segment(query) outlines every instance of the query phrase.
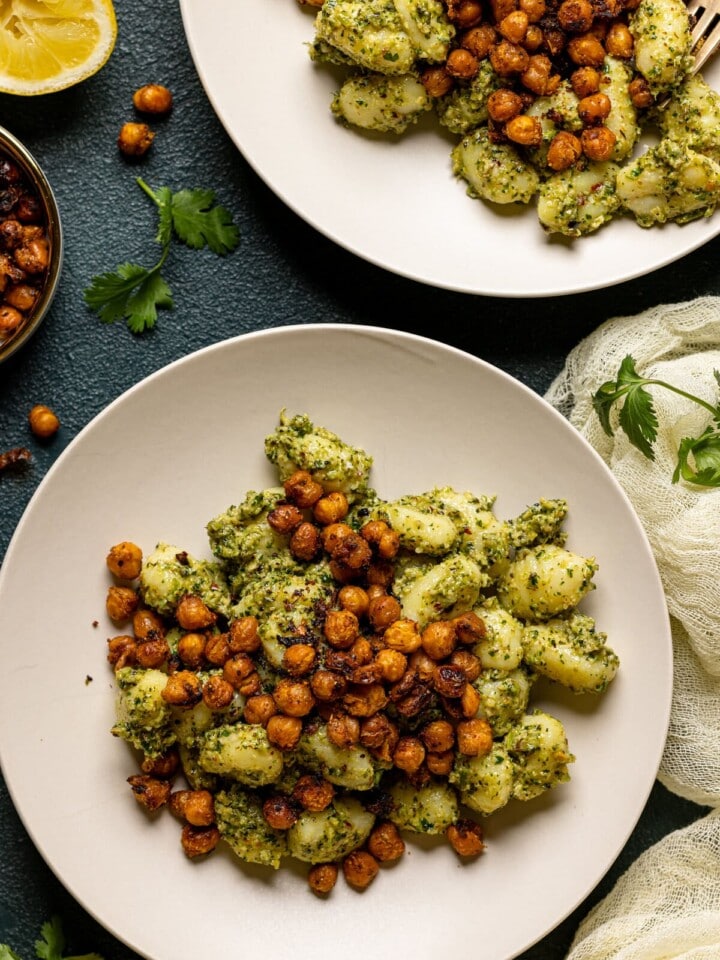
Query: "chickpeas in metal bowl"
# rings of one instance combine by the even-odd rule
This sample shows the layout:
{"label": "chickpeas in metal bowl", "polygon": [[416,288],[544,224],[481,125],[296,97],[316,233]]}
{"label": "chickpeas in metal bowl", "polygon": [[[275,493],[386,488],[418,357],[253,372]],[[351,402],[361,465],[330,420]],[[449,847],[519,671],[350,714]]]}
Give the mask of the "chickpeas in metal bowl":
{"label": "chickpeas in metal bowl", "polygon": [[62,263],[62,233],[58,207],[50,185],[38,163],[24,145],[8,131],[0,126],[0,362],[11,356],[31,337],[45,317],[56,291]]}

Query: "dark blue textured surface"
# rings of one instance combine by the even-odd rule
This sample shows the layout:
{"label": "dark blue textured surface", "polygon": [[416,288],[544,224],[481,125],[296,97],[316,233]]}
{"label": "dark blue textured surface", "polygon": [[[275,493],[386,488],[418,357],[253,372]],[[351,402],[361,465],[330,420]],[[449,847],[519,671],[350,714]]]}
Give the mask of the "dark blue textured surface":
{"label": "dark blue textured surface", "polygon": [[[701,294],[720,294],[720,237],[685,259],[650,276],[594,293],[533,301],[507,301],[438,291],[388,274],[341,250],[302,222],[273,195],[243,161],[212,112],[190,60],[176,3],[169,1],[118,0],[119,40],[110,61],[97,76],[66,92],[32,99],[0,97],[0,122],[25,141],[43,165],[55,189],[65,224],[66,261],[59,294],[47,321],[30,344],[0,368],[0,450],[19,445],[31,447],[35,461],[29,470],[0,476],[0,560],[31,495],[55,458],[90,419],[129,387],[167,363],[205,345],[251,330],[294,323],[336,321],[388,326],[440,339],[495,364],[542,393],[560,370],[568,350],[609,316],[634,313],[662,302],[686,300]],[[134,181],[139,173],[153,186],[210,186],[233,212],[243,234],[240,249],[226,260],[176,247],[165,271],[176,298],[176,310],[162,314],[155,332],[134,339],[124,326],[105,327],[83,306],[82,291],[92,276],[130,258],[150,264],[155,253],[153,209]],[[127,960],[135,955],[107,933],[76,904],[45,865],[26,834],[0,780],[0,938],[29,960],[42,921],[59,912],[73,951],[99,950],[107,960]],[[705,812],[656,786],[642,819],[616,865],[589,901],[547,938],[524,955],[524,960],[558,960],[564,956],[579,919],[646,845]],[[130,166],[119,157],[115,143],[120,124],[133,117],[131,99],[134,88],[150,81],[166,83],[175,93],[175,108],[169,119],[156,124],[157,139],[143,163]],[[27,430],[27,411],[38,401],[54,407],[63,423],[59,435],[43,446]]]}

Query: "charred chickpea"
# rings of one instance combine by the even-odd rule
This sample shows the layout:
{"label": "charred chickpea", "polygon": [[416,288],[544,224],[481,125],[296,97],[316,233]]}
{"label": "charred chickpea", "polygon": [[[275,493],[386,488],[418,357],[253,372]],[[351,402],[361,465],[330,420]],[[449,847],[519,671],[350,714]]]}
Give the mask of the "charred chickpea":
{"label": "charred chickpea", "polygon": [[237,655],[227,658],[223,664],[223,678],[229,682],[235,689],[239,689],[243,681],[255,671],[255,665],[252,659],[246,654],[235,654]]}
{"label": "charred chickpea", "polygon": [[303,680],[289,679],[282,679],[277,684],[272,694],[279,711],[290,717],[298,718],[306,716],[310,713],[315,704],[315,700],[308,682]]}
{"label": "charred chickpea", "polygon": [[182,707],[192,707],[202,699],[202,692],[199,678],[195,673],[185,670],[180,670],[168,676],[165,686],[161,693],[162,698],[170,705]]}
{"label": "charred chickpea", "polygon": [[462,30],[473,26],[481,20],[483,11],[480,3],[476,0],[461,0],[461,2],[457,5],[451,18],[458,28]]}
{"label": "charred chickpea", "polygon": [[304,675],[310,672],[315,663],[316,657],[316,652],[313,646],[301,643],[292,645],[286,649],[283,658],[282,666],[290,675],[295,677]]}
{"label": "charred chickpea", "polygon": [[181,834],[181,844],[186,856],[194,858],[206,855],[213,851],[219,842],[220,838],[219,830],[215,826],[197,827],[187,823],[183,828]]}
{"label": "charred chickpea", "polygon": [[354,585],[346,585],[341,588],[338,594],[338,602],[341,608],[354,614],[358,619],[367,614],[369,603],[369,597],[366,591],[362,587]]}
{"label": "charred chickpea", "polygon": [[525,115],[520,115],[509,120],[505,125],[504,130],[507,138],[521,146],[530,147],[537,147],[541,145],[543,137],[542,132],[542,126],[539,119]]}
{"label": "charred chickpea", "polygon": [[285,495],[289,501],[302,509],[311,508],[323,494],[323,489],[320,483],[314,480],[309,472],[302,470],[297,470],[284,483]]}
{"label": "charred chickpea", "polygon": [[211,792],[204,789],[198,790],[183,790],[174,792],[170,798],[170,808],[177,815],[181,816],[190,824],[197,827],[207,827],[214,823],[215,819],[214,800]]}
{"label": "charred chickpea", "polygon": [[591,34],[585,34],[585,35],[571,39],[567,45],[567,51],[572,62],[580,66],[601,67],[605,58],[605,51],[603,46],[599,39]]}
{"label": "charred chickpea", "polygon": [[594,12],[592,3],[588,0],[563,0],[557,11],[557,19],[561,28],[567,32],[574,33],[585,33],[590,30],[594,19]]}
{"label": "charred chickpea", "polygon": [[329,702],[338,699],[344,695],[347,689],[347,682],[341,674],[328,670],[318,670],[312,676],[310,682],[312,691],[317,700],[324,702]]}
{"label": "charred chickpea", "polygon": [[262,681],[258,672],[254,671],[241,681],[237,688],[238,693],[245,697],[250,697],[259,694],[262,688]]}
{"label": "charred chickpea", "polygon": [[383,714],[377,714],[363,720],[360,725],[360,734],[359,743],[368,748],[377,749],[387,742],[391,742],[393,750],[399,738],[396,726]]}
{"label": "charred chickpea", "polygon": [[615,23],[610,26],[605,39],[605,49],[609,55],[622,59],[628,59],[632,57],[634,52],[634,37],[625,23]]}
{"label": "charred chickpea", "polygon": [[321,546],[320,532],[316,526],[309,522],[302,522],[294,531],[290,537],[289,546],[290,551],[295,558],[302,561],[309,562],[313,560],[317,555]]}
{"label": "charred chickpea", "polygon": [[521,83],[529,90],[538,96],[542,96],[546,94],[550,77],[552,66],[550,59],[545,54],[537,54],[530,57],[528,68],[520,76]]}
{"label": "charred chickpea", "polygon": [[[123,541],[111,547],[106,558],[106,564],[111,573],[120,579],[133,580],[140,576],[142,565],[142,551],[140,547],[129,541]],[[32,417],[32,410],[30,416]]]}
{"label": "charred chickpea", "polygon": [[489,24],[481,24],[467,31],[461,38],[461,46],[472,54],[479,60],[485,59],[489,54],[492,47],[497,41],[497,34],[494,28]]}
{"label": "charred chickpea", "polygon": [[[379,559],[374,562],[370,563],[366,572],[367,586],[378,585],[387,590],[393,582],[395,575],[395,569],[390,560]],[[392,535],[388,534],[388,538]]]}
{"label": "charred chickpea", "polygon": [[360,573],[366,570],[372,559],[372,551],[370,545],[358,534],[351,530],[331,552],[332,558],[354,573]]}
{"label": "charred chickpea", "polygon": [[204,656],[207,661],[214,666],[223,667],[227,661],[231,659],[232,653],[230,647],[228,635],[223,633],[217,633],[209,636],[206,641],[204,652]]}
{"label": "charred chickpea", "polygon": [[519,0],[519,9],[523,11],[531,24],[538,23],[545,15],[547,7],[546,0]]}
{"label": "charred chickpea", "polygon": [[455,733],[452,724],[446,720],[435,720],[424,726],[420,732],[420,737],[428,751],[435,753],[442,753],[452,749],[455,743]]}
{"label": "charred chickpea", "polygon": [[439,620],[429,624],[422,632],[421,641],[423,650],[432,660],[443,660],[451,655],[457,645],[457,637],[454,625],[451,621]]}
{"label": "charred chickpea", "polygon": [[337,711],[332,713],[327,723],[327,735],[329,740],[336,746],[342,749],[348,748],[359,742],[360,728],[359,720],[355,717]]}
{"label": "charred chickpea", "polygon": [[527,14],[523,11],[519,9],[509,14],[498,24],[497,29],[501,35],[512,43],[518,44],[522,44],[525,38],[529,24],[529,20]]}
{"label": "charred chickpea", "polygon": [[292,798],[305,809],[312,812],[320,812],[328,807],[334,798],[335,792],[333,785],[322,777],[318,775],[302,775],[293,787]]}
{"label": "charred chickpea", "polygon": [[454,698],[461,697],[467,682],[464,672],[460,668],[447,664],[440,664],[435,667],[432,680],[433,686],[437,693],[445,697]]}
{"label": "charred chickpea", "polygon": [[132,157],[139,157],[144,155],[148,150],[152,144],[155,135],[148,125],[144,123],[128,122],[121,127],[117,142],[118,147],[125,156]]}
{"label": "charred chickpea", "polygon": [[168,802],[171,792],[170,784],[164,780],[143,774],[138,774],[126,778],[135,798],[145,809],[151,812],[155,811]]}
{"label": "charred chickpea", "polygon": [[283,535],[290,534],[303,522],[304,518],[302,511],[295,505],[287,503],[281,503],[268,513],[267,517],[267,521],[270,527],[277,533]]}
{"label": "charred chickpea", "polygon": [[333,491],[321,497],[313,506],[313,515],[316,521],[324,526],[341,521],[347,516],[349,509],[349,505],[346,495],[341,491]]}
{"label": "charred chickpea", "polygon": [[566,131],[559,131],[553,138],[549,145],[547,155],[547,164],[553,171],[560,172],[570,168],[576,163],[582,154],[582,144],[578,137]]}
{"label": "charred chickpea", "polygon": [[178,603],[175,610],[175,617],[180,627],[186,630],[194,631],[204,629],[213,625],[217,618],[200,597],[192,594],[185,594]]}
{"label": "charred chickpea", "polygon": [[207,679],[202,689],[202,699],[206,706],[211,710],[221,710],[227,707],[233,700],[235,693],[234,687],[228,681],[217,675],[213,675]]}
{"label": "charred chickpea", "polygon": [[449,826],[446,832],[446,837],[457,854],[463,857],[471,857],[479,855],[484,849],[484,839],[482,827],[479,823],[466,818],[461,818],[456,823]]}
{"label": "charred chickpea", "polygon": [[384,630],[401,617],[401,610],[400,603],[396,600],[398,599],[386,594],[371,598],[368,611],[368,617],[373,628],[378,631]]}
{"label": "charred chickpea", "polygon": [[494,70],[500,77],[506,77],[524,72],[527,68],[529,63],[529,54],[524,48],[507,40],[502,40],[490,51],[490,60]]}
{"label": "charred chickpea", "polygon": [[585,125],[593,125],[598,123],[607,118],[611,109],[611,102],[609,97],[605,93],[598,92],[583,98],[579,101],[577,108],[578,115]]}
{"label": "charred chickpea", "polygon": [[261,641],[258,632],[258,622],[256,618],[252,616],[248,616],[231,621],[229,628],[229,642],[232,653],[251,653],[260,649]]}
{"label": "charred chickpea", "polygon": [[153,610],[146,608],[142,608],[135,611],[132,618],[132,625],[134,634],[137,640],[146,640],[150,639],[161,638],[165,636],[165,626],[161,618]]}
{"label": "charred chickpea", "polygon": [[599,162],[605,161],[611,158],[617,138],[613,131],[604,125],[593,126],[583,129],[581,136],[581,142],[584,154],[591,160]]}
{"label": "charred chickpea", "polygon": [[367,843],[369,852],[381,863],[397,861],[405,852],[405,844],[395,824],[390,821],[384,821],[375,826],[371,832]]}
{"label": "charred chickpea", "polygon": [[398,650],[392,649],[382,649],[375,655],[375,661],[378,665],[380,670],[381,679],[387,682],[393,683],[399,681],[407,669],[407,658],[403,653]]}
{"label": "charred chickpea", "polygon": [[302,732],[302,722],[299,718],[277,714],[270,717],[267,723],[266,729],[269,741],[281,749],[286,750],[291,750],[295,748],[300,739]]}
{"label": "charred chickpea", "polygon": [[427,68],[423,71],[420,77],[421,82],[425,89],[427,94],[432,98],[439,98],[445,95],[451,91],[454,85],[454,80],[446,70],[441,66]]}
{"label": "charred chickpea", "polygon": [[460,700],[461,709],[463,716],[467,719],[471,719],[476,716],[481,704],[481,698],[479,693],[471,683],[467,683],[463,690]]}
{"label": "charred chickpea", "polygon": [[588,66],[584,66],[578,68],[571,73],[570,77],[570,81],[573,91],[580,99],[598,92],[600,85],[601,75],[594,67]]}
{"label": "charred chickpea", "polygon": [[650,107],[654,104],[655,100],[654,96],[647,81],[644,77],[636,76],[630,83],[628,87],[629,96],[634,106],[639,109],[645,109]]}
{"label": "charred chickpea", "polygon": [[329,645],[336,649],[349,649],[353,644],[359,635],[359,624],[357,616],[349,610],[332,610],[327,613],[323,627],[323,633]]}
{"label": "charred chickpea", "polygon": [[297,822],[298,816],[297,808],[290,798],[281,794],[277,794],[265,800],[262,807],[263,816],[266,821],[273,829],[282,830],[288,830]]}
{"label": "charred chickpea", "polygon": [[171,91],[165,86],[158,84],[147,84],[136,90],[133,95],[133,105],[139,112],[155,115],[163,115],[169,113],[172,108],[173,100]]}
{"label": "charred chickpea", "polygon": [[478,756],[488,754],[492,748],[492,729],[485,719],[469,719],[460,722],[456,728],[457,748],[460,753],[467,756]]}
{"label": "charred chickpea", "polygon": [[163,637],[142,641],[137,644],[136,655],[136,660],[138,665],[146,669],[158,668],[163,665],[170,655],[170,649],[168,643]]}
{"label": "charred chickpea", "polygon": [[393,753],[393,762],[395,766],[407,773],[415,773],[422,765],[425,759],[426,752],[422,742],[419,738],[410,736],[400,737]]}
{"label": "charred chickpea", "polygon": [[128,587],[111,586],[108,590],[106,601],[106,610],[109,617],[113,622],[118,623],[126,622],[130,619],[137,608],[139,603],[139,598],[136,592]]}
{"label": "charred chickpea", "polygon": [[447,777],[451,772],[453,768],[455,758],[455,754],[453,750],[449,750],[441,753],[432,753],[428,752],[426,756],[426,766],[429,772],[434,775]]}
{"label": "charred chickpea", "polygon": [[368,665],[374,660],[374,651],[371,643],[366,637],[360,636],[355,640],[347,655],[351,658],[351,662],[359,666]]}
{"label": "charred chickpea", "polygon": [[354,717],[369,717],[383,709],[387,705],[388,698],[383,686],[378,683],[373,683],[366,686],[352,688],[343,696],[343,705],[348,714]]}
{"label": "charred chickpea", "polygon": [[178,642],[177,651],[180,660],[187,666],[193,669],[197,669],[203,664],[206,638],[203,634],[195,632],[191,632],[183,635]]}
{"label": "charred chickpea", "polygon": [[336,883],[339,871],[337,865],[332,863],[316,864],[309,869],[308,876],[308,883],[312,891],[316,894],[321,895],[328,894],[334,887]]}
{"label": "charred chickpea", "polygon": [[171,749],[168,753],[155,757],[145,757],[142,762],[141,766],[142,772],[161,779],[171,779],[177,772],[180,766],[180,758],[177,749]]}
{"label": "charred chickpea", "polygon": [[495,121],[499,123],[504,123],[522,112],[523,104],[521,97],[513,91],[505,88],[501,88],[492,92],[487,100],[487,108],[489,116]]}
{"label": "charred chickpea", "polygon": [[342,866],[346,882],[351,886],[357,889],[366,889],[377,875],[379,868],[377,860],[369,853],[363,850],[354,850],[344,860]]}
{"label": "charred chickpea", "polygon": [[108,639],[108,651],[107,658],[110,664],[117,670],[136,663],[137,644],[133,636],[125,635],[120,635]]}
{"label": "charred chickpea", "polygon": [[485,638],[487,634],[485,622],[473,611],[469,611],[454,618],[452,622],[454,626],[460,645],[473,645],[479,642]]}
{"label": "charred chickpea", "polygon": [[479,68],[479,61],[470,51],[461,47],[450,52],[444,67],[450,76],[459,79],[471,79],[476,76]]}
{"label": "charred chickpea", "polygon": [[249,697],[246,702],[243,713],[243,717],[246,723],[266,726],[271,717],[277,713],[277,708],[271,695],[267,694],[259,694]]}
{"label": "charred chickpea", "polygon": [[406,655],[410,654],[421,647],[422,640],[416,621],[409,619],[397,619],[384,630],[383,641],[389,649],[394,650]]}
{"label": "charred chickpea", "polygon": [[459,648],[455,650],[450,657],[449,663],[460,668],[464,673],[468,681],[472,682],[477,679],[480,675],[482,667],[479,658],[466,649]]}
{"label": "charred chickpea", "polygon": [[338,522],[324,527],[321,532],[321,537],[322,545],[326,552],[332,556],[346,538],[347,538],[355,533],[350,526],[342,522]]}

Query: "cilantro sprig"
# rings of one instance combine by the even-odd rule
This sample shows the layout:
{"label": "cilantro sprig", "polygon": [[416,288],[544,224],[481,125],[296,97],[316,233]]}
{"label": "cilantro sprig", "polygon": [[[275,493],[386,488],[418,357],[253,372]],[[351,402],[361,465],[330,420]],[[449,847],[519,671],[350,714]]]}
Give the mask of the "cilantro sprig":
{"label": "cilantro sprig", "polygon": [[[720,487],[720,404],[714,405],[665,381],[639,376],[633,357],[629,355],[622,361],[616,379],[604,383],[593,396],[593,406],[606,433],[612,437],[614,432],[610,417],[613,407],[617,404],[619,426],[626,434],[630,442],[650,460],[655,460],[653,445],[657,437],[659,425],[652,395],[646,387],[657,386],[669,390],[701,406],[710,413],[712,421],[698,437],[684,437],[679,443],[677,464],[671,480],[676,484],[681,478],[689,483],[706,487]],[[715,379],[720,387],[720,372],[713,370]]]}
{"label": "cilantro sprig", "polygon": [[215,204],[215,192],[208,189],[184,189],[173,193],[167,186],[152,190],[141,177],[136,182],[158,208],[158,225],[155,239],[162,249],[156,264],[150,267],[128,262],[120,264],[114,271],[95,276],[84,293],[85,302],[106,324],[125,319],[131,332],[138,334],[155,326],[159,309],[171,309],[174,305],[171,290],[161,272],[171,250],[173,237],[193,249],[208,248],[221,257],[235,249],[239,241],[239,231],[233,222],[231,214],[223,207]]}
{"label": "cilantro sprig", "polygon": [[[93,953],[64,957],[65,941],[60,920],[56,915],[42,925],[40,938],[35,943],[35,954],[38,960],[104,960],[99,954]],[[0,960],[22,960],[7,944],[0,944]]]}

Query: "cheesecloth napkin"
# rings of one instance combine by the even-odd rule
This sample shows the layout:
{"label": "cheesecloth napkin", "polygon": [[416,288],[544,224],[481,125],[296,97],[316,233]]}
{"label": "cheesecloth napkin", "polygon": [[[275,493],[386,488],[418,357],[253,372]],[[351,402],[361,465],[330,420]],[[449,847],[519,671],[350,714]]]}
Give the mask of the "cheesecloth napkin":
{"label": "cheesecloth napkin", "polygon": [[619,431],[613,438],[606,436],[592,407],[592,394],[607,380],[615,379],[622,359],[631,353],[641,376],[662,379],[715,405],[719,390],[712,371],[720,368],[720,297],[706,297],[689,302],[655,307],[635,317],[617,317],[604,323],[569,354],[564,369],[547,391],[546,399],[564,414],[604,459],[634,505],[655,554],[670,614],[674,648],[674,687],[670,727],[658,777],[668,789],[696,803],[717,808],[701,820],[666,837],[642,855],[580,925],[566,960],[719,960],[720,951],[720,490],[671,482],[681,438],[699,435],[709,422],[708,413],[699,406],[661,388],[651,387],[659,423],[654,462],[647,460]]}

